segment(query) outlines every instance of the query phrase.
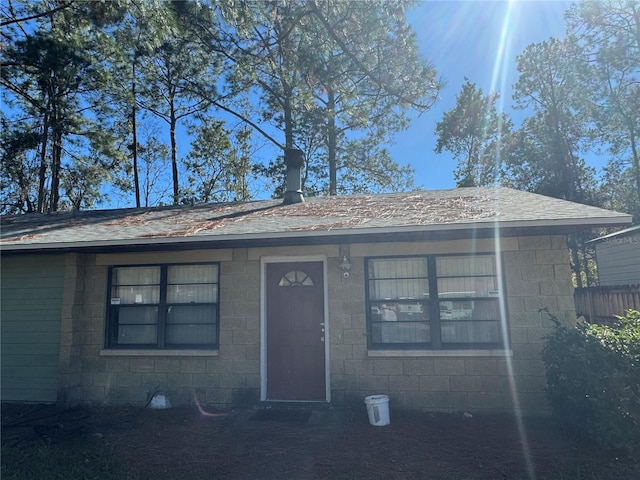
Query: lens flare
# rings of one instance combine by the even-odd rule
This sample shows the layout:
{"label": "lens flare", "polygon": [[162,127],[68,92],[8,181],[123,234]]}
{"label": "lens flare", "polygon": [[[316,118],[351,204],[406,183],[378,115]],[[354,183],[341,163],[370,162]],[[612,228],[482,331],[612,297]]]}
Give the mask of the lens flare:
{"label": "lens flare", "polygon": [[[526,429],[523,420],[519,396],[516,386],[512,359],[509,354],[508,331],[505,292],[501,287],[499,305],[503,343],[511,396],[515,416],[523,455],[526,465],[528,476],[531,480],[536,478],[534,466],[532,461]],[[507,60],[511,58],[511,47],[514,27],[513,12],[515,0],[510,0],[503,19],[499,43],[493,68],[491,84],[491,91],[507,91],[508,67]],[[498,275],[502,277],[503,268],[501,254],[501,245],[499,224],[497,220],[494,225],[494,237]],[[499,134],[495,162],[497,169],[501,164],[501,133],[504,125],[499,124],[498,128]],[[505,98],[502,96],[498,98],[497,111],[502,112],[505,108]],[[500,277],[500,285],[504,285],[504,279]]]}

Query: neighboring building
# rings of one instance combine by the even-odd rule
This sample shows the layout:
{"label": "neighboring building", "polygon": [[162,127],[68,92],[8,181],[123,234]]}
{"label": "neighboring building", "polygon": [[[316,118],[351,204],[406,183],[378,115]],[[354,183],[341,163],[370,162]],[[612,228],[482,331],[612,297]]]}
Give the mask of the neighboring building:
{"label": "neighboring building", "polygon": [[2,400],[143,404],[159,390],[175,405],[195,402],[221,407],[264,400],[347,403],[371,394],[389,394],[393,406],[427,410],[512,411],[515,397],[524,413],[546,412],[544,368],[540,356],[543,336],[551,327],[543,307],[570,325],[575,319],[566,235],[580,229],[629,225],[629,215],[505,188],[465,188],[395,194],[308,198],[304,203],[269,201],[26,215],[3,218],[0,244],[2,257]]}
{"label": "neighboring building", "polygon": [[597,268],[599,285],[603,286],[640,285],[640,224],[602,237],[592,241],[595,245]]}
{"label": "neighboring building", "polygon": [[615,323],[618,316],[624,315],[627,310],[640,310],[640,226],[634,226],[590,241],[595,245],[596,259],[599,285],[595,287],[588,287],[576,289],[574,295],[577,314],[594,323]]}

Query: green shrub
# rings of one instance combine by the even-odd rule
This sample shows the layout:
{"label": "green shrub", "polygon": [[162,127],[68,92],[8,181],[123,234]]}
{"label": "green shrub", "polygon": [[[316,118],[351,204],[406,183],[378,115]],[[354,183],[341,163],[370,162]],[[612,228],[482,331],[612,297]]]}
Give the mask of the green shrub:
{"label": "green shrub", "polygon": [[613,326],[588,324],[578,325],[574,328],[563,327],[554,316],[550,316],[555,325],[554,331],[546,336],[543,351],[547,382],[546,393],[554,414],[562,424],[585,439],[607,450],[631,452],[640,447],[640,311],[630,310]]}

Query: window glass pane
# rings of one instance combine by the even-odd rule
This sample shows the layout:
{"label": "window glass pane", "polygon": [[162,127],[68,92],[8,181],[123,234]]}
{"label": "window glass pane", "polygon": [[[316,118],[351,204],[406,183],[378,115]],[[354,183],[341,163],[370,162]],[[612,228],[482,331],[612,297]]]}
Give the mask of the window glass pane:
{"label": "window glass pane", "polygon": [[428,312],[425,306],[420,303],[390,302],[383,303],[376,303],[371,306],[371,317],[372,321],[428,321]]}
{"label": "window glass pane", "polygon": [[428,276],[426,259],[422,258],[404,258],[402,259],[373,259],[369,261],[369,266],[368,273],[370,279],[389,278],[423,278]]}
{"label": "window glass pane", "polygon": [[112,270],[112,286],[123,285],[145,285],[160,284],[160,267],[152,267],[119,267]]}
{"label": "window glass pane", "polygon": [[429,298],[429,285],[428,281],[425,277],[424,279],[406,280],[371,280],[369,283],[369,294],[372,300],[380,300],[408,298],[415,299]]}
{"label": "window glass pane", "polygon": [[430,342],[430,328],[428,322],[428,309],[422,303],[400,302],[385,302],[372,305],[370,314],[371,322],[372,343],[426,343]]}
{"label": "window glass pane", "polygon": [[448,343],[496,343],[500,342],[499,322],[495,321],[441,321],[441,337],[443,344]]}
{"label": "window glass pane", "polygon": [[159,303],[160,291],[160,267],[117,267],[112,270],[111,304],[155,304]]}
{"label": "window glass pane", "polygon": [[155,325],[127,325],[118,327],[118,339],[117,341],[119,345],[134,344],[150,344],[155,345],[157,342],[157,329]]}
{"label": "window glass pane", "polygon": [[429,343],[431,339],[430,336],[430,326],[424,323],[408,322],[383,322],[381,323],[372,323],[371,327],[372,343],[377,344],[386,344],[401,343],[405,344],[418,343]]}
{"label": "window glass pane", "polygon": [[112,304],[116,301],[123,305],[126,304],[155,304],[159,303],[160,291],[160,286],[122,286],[112,288],[111,299]]}
{"label": "window glass pane", "polygon": [[167,271],[168,281],[169,284],[182,284],[205,283],[217,283],[218,271],[218,265],[179,265],[177,266],[169,266]]}
{"label": "window glass pane", "polygon": [[440,316],[441,320],[500,320],[499,305],[496,300],[470,300],[468,301],[443,301],[439,302],[440,306]]}
{"label": "window glass pane", "polygon": [[118,307],[116,314],[117,322],[117,344],[123,345],[128,344],[157,344],[157,327],[158,307]]}
{"label": "window glass pane", "polygon": [[460,278],[439,278],[437,282],[438,288],[438,298],[449,297],[495,297],[497,294],[497,281],[496,277],[462,277]]}
{"label": "window glass pane", "polygon": [[500,319],[499,302],[496,300],[477,300],[473,302],[472,318],[470,319],[475,320],[492,320],[499,321]]}
{"label": "window glass pane", "polygon": [[370,300],[395,299],[424,299],[429,297],[429,290],[427,274],[427,263],[425,258],[404,258],[400,259],[371,259],[368,264],[369,288]]}
{"label": "window glass pane", "polygon": [[197,306],[173,306],[169,308],[167,318],[166,340],[167,344],[213,344],[217,342],[216,333],[216,311],[214,305],[199,305]]}
{"label": "window glass pane", "polygon": [[374,280],[370,281],[370,297],[372,300],[395,299],[421,299],[429,297],[428,283],[427,279],[417,279],[413,280]]}
{"label": "window glass pane", "polygon": [[472,318],[473,307],[474,301],[440,301],[440,316],[441,320],[468,320]]}
{"label": "window glass pane", "polygon": [[278,285],[282,287],[299,286],[313,286],[314,284],[313,280],[308,276],[305,271],[291,271],[285,274],[280,280]]}
{"label": "window glass pane", "polygon": [[197,344],[202,345],[207,344],[209,345],[217,343],[216,334],[216,330],[214,325],[168,325],[166,332],[166,341],[168,345],[191,344]]}
{"label": "window glass pane", "polygon": [[495,262],[495,257],[492,255],[481,255],[479,256],[456,256],[452,257],[446,256],[436,258],[436,268],[438,276],[467,276],[492,275],[496,275]]}
{"label": "window glass pane", "polygon": [[117,320],[119,325],[128,324],[153,324],[157,323],[158,315],[158,307],[118,307],[117,314]]}
{"label": "window glass pane", "polygon": [[213,284],[208,285],[184,284],[182,285],[169,285],[167,288],[167,303],[217,303],[218,286]]}
{"label": "window glass pane", "polygon": [[216,320],[216,311],[214,305],[200,305],[196,306],[173,306],[169,307],[167,317],[167,324],[215,324]]}

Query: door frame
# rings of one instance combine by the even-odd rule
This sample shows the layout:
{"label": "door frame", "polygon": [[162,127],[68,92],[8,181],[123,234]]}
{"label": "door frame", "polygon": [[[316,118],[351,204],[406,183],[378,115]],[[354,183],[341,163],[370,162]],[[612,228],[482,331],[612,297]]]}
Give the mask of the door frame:
{"label": "door frame", "polygon": [[267,364],[266,323],[267,319],[266,310],[267,305],[266,278],[267,264],[275,263],[322,262],[323,280],[323,295],[325,351],[324,353],[325,361],[325,402],[331,402],[330,375],[330,339],[328,305],[328,292],[327,255],[292,255],[290,256],[267,256],[261,257],[260,290],[260,392],[260,397],[261,401],[267,401]]}

